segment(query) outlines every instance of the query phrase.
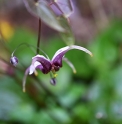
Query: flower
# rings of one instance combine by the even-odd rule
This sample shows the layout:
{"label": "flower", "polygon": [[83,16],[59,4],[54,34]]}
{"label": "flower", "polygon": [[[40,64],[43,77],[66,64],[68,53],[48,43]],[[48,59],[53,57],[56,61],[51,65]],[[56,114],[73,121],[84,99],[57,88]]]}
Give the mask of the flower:
{"label": "flower", "polygon": [[23,81],[23,91],[25,91],[25,88],[26,78],[28,74],[30,75],[36,72],[36,68],[37,69],[41,70],[43,74],[46,74],[51,73],[51,84],[55,85],[56,83],[56,79],[55,79],[57,75],[56,74],[57,70],[58,72],[62,66],[62,60],[63,60],[72,68],[74,73],[76,72],[76,71],[72,63],[66,58],[63,56],[70,50],[75,49],[83,51],[87,53],[91,56],[92,56],[92,53],[90,51],[83,47],[75,45],[70,45],[72,46],[67,46],[60,49],[55,53],[51,61],[50,59],[42,55],[37,55],[32,58],[32,62],[30,66],[26,69],[25,74]]}
{"label": "flower", "polygon": [[[71,17],[70,16],[73,12],[73,5],[71,0],[54,0],[53,4],[61,13],[62,15],[63,13],[64,17],[69,18],[67,17]],[[54,11],[56,14],[56,9]]]}
{"label": "flower", "polygon": [[27,8],[28,12],[29,12],[33,15],[41,19],[41,21],[42,21],[50,27],[58,31],[62,32],[66,32],[65,27],[62,27],[62,24],[60,20],[56,18],[58,17],[56,16],[62,15],[66,18],[67,18],[72,14],[73,10],[73,8],[71,0],[50,0],[52,1],[48,0],[23,0],[24,3],[26,8]]}

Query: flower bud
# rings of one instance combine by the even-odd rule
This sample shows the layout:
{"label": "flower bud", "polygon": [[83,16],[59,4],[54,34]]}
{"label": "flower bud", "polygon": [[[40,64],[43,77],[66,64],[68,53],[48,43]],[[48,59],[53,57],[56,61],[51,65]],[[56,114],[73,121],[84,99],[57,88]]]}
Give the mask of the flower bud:
{"label": "flower bud", "polygon": [[50,82],[52,85],[56,85],[56,78],[51,78]]}
{"label": "flower bud", "polygon": [[14,56],[12,56],[10,60],[10,63],[14,66],[16,66],[18,63],[18,58]]}

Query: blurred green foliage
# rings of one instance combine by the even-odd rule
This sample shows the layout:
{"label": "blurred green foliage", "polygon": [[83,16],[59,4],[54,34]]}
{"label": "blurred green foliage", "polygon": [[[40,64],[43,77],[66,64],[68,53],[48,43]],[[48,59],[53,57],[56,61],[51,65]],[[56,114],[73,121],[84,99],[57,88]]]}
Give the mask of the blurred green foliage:
{"label": "blurred green foliage", "polygon": [[[122,124],[122,21],[114,20],[105,31],[100,32],[94,40],[87,44],[86,43],[86,48],[93,52],[94,57],[90,58],[86,53],[80,51],[74,50],[69,51],[66,56],[74,65],[78,73],[74,74],[68,65],[63,62],[63,66],[58,73],[57,80],[57,85],[53,86],[49,83],[50,77],[49,75],[45,75],[38,71],[39,73],[37,79],[33,78],[33,76],[28,76],[27,85],[27,92],[23,94],[21,85],[24,74],[25,67],[29,66],[31,62],[31,58],[35,55],[30,48],[23,46],[14,54],[19,58],[20,63],[18,66],[23,70],[15,69],[15,72],[13,76],[2,75],[0,78],[0,124],[16,123],[25,124],[84,124]],[[25,29],[16,29],[16,30],[14,35],[7,44],[11,51],[15,49],[20,43],[25,42],[31,44],[35,46],[37,38],[33,33]],[[40,46],[49,56],[51,58],[57,50],[65,45],[59,37],[55,37],[48,40],[47,42],[43,41]]]}

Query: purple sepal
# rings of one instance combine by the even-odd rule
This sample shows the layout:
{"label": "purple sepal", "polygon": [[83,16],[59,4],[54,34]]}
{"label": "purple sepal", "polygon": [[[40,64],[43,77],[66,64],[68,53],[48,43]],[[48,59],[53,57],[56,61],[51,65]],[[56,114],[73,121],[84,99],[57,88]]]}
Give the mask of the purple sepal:
{"label": "purple sepal", "polygon": [[50,64],[50,60],[49,60],[43,56],[41,55],[36,55],[36,56],[32,58],[32,63],[35,63],[36,61],[40,62],[43,68],[42,72],[45,73],[51,72],[50,71],[52,67],[51,62]]}
{"label": "purple sepal", "polygon": [[43,74],[47,74],[49,71],[48,72],[45,68],[44,69],[42,65],[39,65],[35,68],[41,70]]}
{"label": "purple sepal", "polygon": [[57,51],[53,57],[51,63],[52,63],[56,66],[62,67],[62,59],[65,54],[69,49],[69,46],[62,48]]}
{"label": "purple sepal", "polygon": [[52,62],[55,66],[63,67],[62,66],[62,59],[65,54],[67,51],[65,51],[61,53],[56,56]]}

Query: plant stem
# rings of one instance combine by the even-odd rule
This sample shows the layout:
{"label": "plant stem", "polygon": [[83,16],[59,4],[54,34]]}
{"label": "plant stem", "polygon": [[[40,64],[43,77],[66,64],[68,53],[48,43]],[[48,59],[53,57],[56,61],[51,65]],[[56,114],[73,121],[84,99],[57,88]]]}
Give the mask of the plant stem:
{"label": "plant stem", "polygon": [[37,54],[39,54],[39,49],[38,49],[40,45],[41,33],[41,23],[42,25],[41,20],[39,17],[39,25],[38,34],[37,47]]}

